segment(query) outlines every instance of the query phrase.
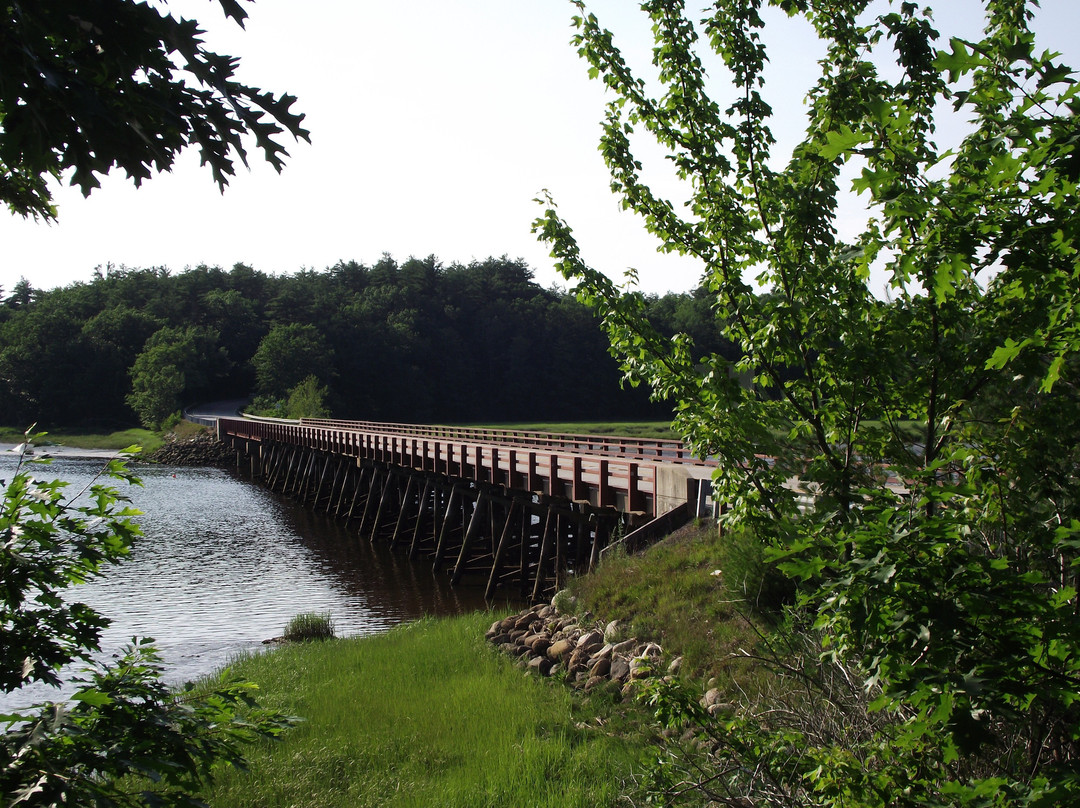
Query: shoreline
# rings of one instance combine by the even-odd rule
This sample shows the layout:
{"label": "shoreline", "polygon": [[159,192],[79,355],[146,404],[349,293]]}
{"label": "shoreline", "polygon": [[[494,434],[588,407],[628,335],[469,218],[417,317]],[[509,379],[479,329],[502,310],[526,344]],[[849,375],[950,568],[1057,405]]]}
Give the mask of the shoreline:
{"label": "shoreline", "polygon": [[[53,445],[33,447],[32,453],[25,455],[26,460],[30,460],[54,457],[93,459],[111,459],[121,456],[120,452],[116,450],[90,449],[55,444]],[[0,454],[16,457],[19,455],[13,450],[20,444],[7,443],[0,443]]]}

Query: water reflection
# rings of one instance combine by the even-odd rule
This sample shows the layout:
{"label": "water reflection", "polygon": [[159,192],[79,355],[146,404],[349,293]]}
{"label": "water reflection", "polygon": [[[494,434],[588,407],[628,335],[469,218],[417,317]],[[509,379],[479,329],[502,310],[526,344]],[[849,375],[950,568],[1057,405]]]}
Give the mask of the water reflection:
{"label": "water reflection", "polygon": [[[262,648],[262,641],[280,634],[288,619],[299,612],[331,612],[339,635],[370,634],[427,614],[455,614],[483,607],[482,587],[451,589],[445,574],[434,575],[428,562],[413,563],[382,545],[373,545],[334,520],[295,507],[279,497],[224,470],[149,466],[139,468],[145,486],[124,491],[144,514],[138,520],[145,534],[126,562],[108,570],[102,578],[69,590],[69,597],[86,602],[114,621],[101,638],[103,653],[115,653],[134,636],[153,636],[165,660],[168,680],[178,683],[208,673],[242,651]],[[63,458],[33,471],[34,477],[67,479],[74,494],[101,468],[102,461]],[[8,480],[17,459],[0,456],[0,478]],[[57,697],[54,690],[32,694],[34,700]]]}

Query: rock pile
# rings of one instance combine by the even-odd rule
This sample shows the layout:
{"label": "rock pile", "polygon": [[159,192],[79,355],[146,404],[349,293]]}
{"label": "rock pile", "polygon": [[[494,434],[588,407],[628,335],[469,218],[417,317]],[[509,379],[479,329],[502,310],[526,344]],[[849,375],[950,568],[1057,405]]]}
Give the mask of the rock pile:
{"label": "rock pile", "polygon": [[147,457],[148,461],[167,465],[186,466],[222,466],[235,464],[236,455],[233,450],[210,434],[206,433],[187,438],[169,440],[159,449]]}
{"label": "rock pile", "polygon": [[625,629],[616,620],[604,625],[592,622],[587,615],[583,618],[564,615],[552,604],[539,604],[527,610],[494,622],[485,637],[504,652],[519,659],[521,666],[542,676],[564,673],[567,683],[588,691],[609,682],[619,686],[625,696],[639,680],[652,676],[677,674],[681,663],[681,657],[671,661],[665,668],[663,651],[657,643],[641,642],[634,638],[619,639]]}

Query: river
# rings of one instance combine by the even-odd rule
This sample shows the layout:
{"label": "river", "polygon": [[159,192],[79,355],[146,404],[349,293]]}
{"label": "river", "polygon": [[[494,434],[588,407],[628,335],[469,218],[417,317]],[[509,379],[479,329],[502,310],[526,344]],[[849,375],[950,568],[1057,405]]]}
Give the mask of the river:
{"label": "river", "polygon": [[[102,653],[114,654],[135,636],[154,638],[165,662],[165,679],[176,684],[213,672],[238,654],[263,649],[263,641],[281,634],[290,617],[303,612],[330,612],[339,636],[372,634],[425,615],[450,615],[484,607],[482,588],[451,588],[445,576],[433,573],[429,562],[415,563],[381,545],[372,545],[336,520],[309,512],[227,470],[143,465],[138,468],[144,486],[120,488],[144,514],[137,519],[144,533],[125,562],[112,567],[100,578],[67,590],[67,598],[87,603],[114,621],[102,636]],[[32,467],[36,479],[65,479],[74,494],[102,468],[102,459],[59,457],[47,466]],[[0,698],[0,708],[59,697],[53,688],[37,688]],[[0,479],[9,480],[18,458],[0,451]]]}

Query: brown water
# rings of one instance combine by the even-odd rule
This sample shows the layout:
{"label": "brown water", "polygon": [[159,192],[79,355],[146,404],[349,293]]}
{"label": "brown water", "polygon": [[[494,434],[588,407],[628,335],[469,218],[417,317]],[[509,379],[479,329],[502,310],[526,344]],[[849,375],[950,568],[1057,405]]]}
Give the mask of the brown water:
{"label": "brown water", "polygon": [[[153,637],[165,661],[167,679],[176,684],[211,672],[239,654],[263,648],[263,641],[281,634],[290,617],[302,612],[330,612],[339,636],[372,634],[425,615],[449,615],[484,608],[482,588],[451,588],[445,574],[432,573],[430,562],[414,563],[378,544],[374,546],[334,520],[311,513],[229,472],[217,469],[147,466],[139,469],[145,486],[126,491],[143,514],[138,520],[146,536],[137,543],[129,560],[108,570],[102,578],[68,590],[70,598],[86,602],[114,621],[102,636],[102,652],[115,653],[134,637]],[[35,478],[70,480],[73,490],[99,470],[102,460],[59,458],[49,466],[33,469]],[[59,697],[57,691],[43,688],[0,699],[0,707]],[[8,478],[14,466],[14,458],[0,455],[0,479]]]}

